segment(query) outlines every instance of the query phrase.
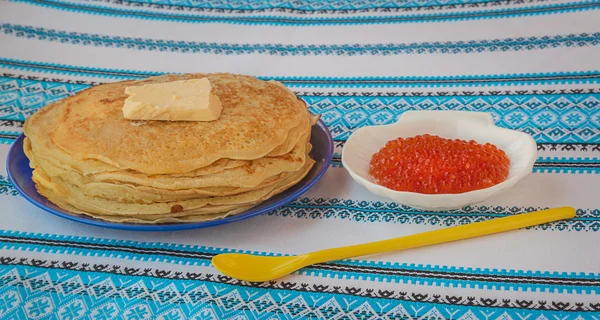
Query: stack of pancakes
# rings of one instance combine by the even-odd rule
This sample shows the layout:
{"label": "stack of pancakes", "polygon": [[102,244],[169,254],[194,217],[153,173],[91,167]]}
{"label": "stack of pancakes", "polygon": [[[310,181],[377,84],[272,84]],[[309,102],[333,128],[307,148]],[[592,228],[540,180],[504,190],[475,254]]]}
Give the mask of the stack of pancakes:
{"label": "stack of pancakes", "polygon": [[[218,219],[242,212],[289,188],[304,178],[315,162],[309,156],[311,127],[317,119],[309,114],[306,105],[279,82],[261,81],[253,77],[228,74],[188,74],[159,76],[139,81],[126,81],[96,86],[41,109],[26,121],[24,149],[33,170],[33,179],[40,194],[62,208],[72,212],[114,222],[153,223],[197,222]],[[207,122],[175,121],[131,121],[123,117],[122,108],[126,98],[125,87],[205,77],[210,80],[214,92],[220,99],[223,109],[218,120]]]}

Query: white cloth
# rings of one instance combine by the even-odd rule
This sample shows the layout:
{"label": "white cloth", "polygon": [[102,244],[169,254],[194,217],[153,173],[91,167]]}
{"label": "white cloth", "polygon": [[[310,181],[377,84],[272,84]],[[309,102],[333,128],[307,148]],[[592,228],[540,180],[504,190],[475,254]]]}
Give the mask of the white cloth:
{"label": "white cloth", "polygon": [[[171,72],[233,72],[280,80],[306,100],[312,111],[322,114],[337,143],[334,163],[317,186],[289,205],[268,214],[223,226],[191,231],[160,233],[129,232],[88,226],[56,217],[35,207],[18,195],[2,171],[0,181],[0,318],[125,319],[283,319],[313,317],[328,319],[592,319],[600,317],[600,203],[597,189],[600,182],[600,1],[549,1],[413,0],[387,1],[261,0],[251,1],[127,0],[117,1],[15,0],[0,2],[0,148],[2,164],[13,141],[21,131],[24,119],[42,106],[95,84]],[[369,193],[352,181],[338,161],[343,142],[359,126],[394,122],[403,111],[424,109],[490,111],[498,125],[531,133],[538,143],[539,157],[534,173],[510,190],[476,206],[452,212],[425,212],[401,207]],[[292,254],[389,238],[543,208],[572,205],[579,210],[574,220],[460,242],[314,266],[278,281],[257,285],[222,277],[209,263],[215,253],[234,250],[273,254]]]}

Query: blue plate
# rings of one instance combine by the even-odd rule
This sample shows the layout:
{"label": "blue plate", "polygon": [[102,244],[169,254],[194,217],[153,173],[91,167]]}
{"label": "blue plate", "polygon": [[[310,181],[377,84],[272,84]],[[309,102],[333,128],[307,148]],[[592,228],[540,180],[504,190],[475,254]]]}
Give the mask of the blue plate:
{"label": "blue plate", "polygon": [[23,150],[23,135],[19,136],[10,149],[7,160],[7,169],[9,178],[21,195],[30,202],[43,210],[64,218],[83,223],[97,226],[120,229],[142,231],[168,231],[194,229],[214,226],[239,221],[273,210],[286,204],[303,194],[317,182],[324,174],[331,162],[333,154],[333,140],[325,124],[321,120],[312,128],[311,142],[313,146],[311,154],[316,163],[304,179],[286,191],[277,195],[241,214],[218,220],[194,223],[181,223],[150,225],[108,222],[73,213],[60,208],[38,193],[32,179],[32,170],[29,166],[29,161]]}

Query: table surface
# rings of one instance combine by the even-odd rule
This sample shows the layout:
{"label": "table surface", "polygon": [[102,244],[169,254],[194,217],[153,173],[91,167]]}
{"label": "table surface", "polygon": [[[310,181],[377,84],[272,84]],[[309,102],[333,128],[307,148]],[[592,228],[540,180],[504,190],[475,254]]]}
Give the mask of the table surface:
{"label": "table surface", "polygon": [[[301,198],[280,209],[242,222],[207,229],[178,232],[150,233],[113,230],[79,224],[43,212],[21,198],[0,169],[0,319],[8,319],[418,319],[600,319],[600,101],[600,1],[490,0],[338,0],[255,0],[251,1],[185,0],[0,0],[0,160],[3,164],[10,145],[22,131],[24,119],[44,105],[100,83],[139,78],[170,72],[233,72],[280,80],[306,101],[313,112],[322,114],[336,141],[336,156],[324,179]],[[537,140],[539,157],[532,174],[511,189],[480,204],[451,212],[427,212],[400,206],[373,195],[352,181],[342,166],[339,155],[348,136],[360,126],[392,123],[406,110],[465,110],[490,112],[499,126],[528,132]],[[222,275],[210,265],[211,256],[224,251],[249,251],[261,254],[296,254],[324,248],[361,243],[563,205],[577,207],[576,219],[462,242],[312,266],[278,281],[252,285]]]}

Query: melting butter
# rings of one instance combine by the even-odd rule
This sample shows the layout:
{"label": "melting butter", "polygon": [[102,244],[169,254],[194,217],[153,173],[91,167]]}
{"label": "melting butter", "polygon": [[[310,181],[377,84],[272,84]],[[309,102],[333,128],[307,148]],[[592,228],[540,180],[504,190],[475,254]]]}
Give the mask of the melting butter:
{"label": "melting butter", "polygon": [[132,120],[156,120],[179,121],[213,121],[219,118],[222,108],[220,100],[212,91],[211,84],[207,78],[194,79],[127,87],[124,92],[129,96],[124,102],[123,113],[125,118]]}

